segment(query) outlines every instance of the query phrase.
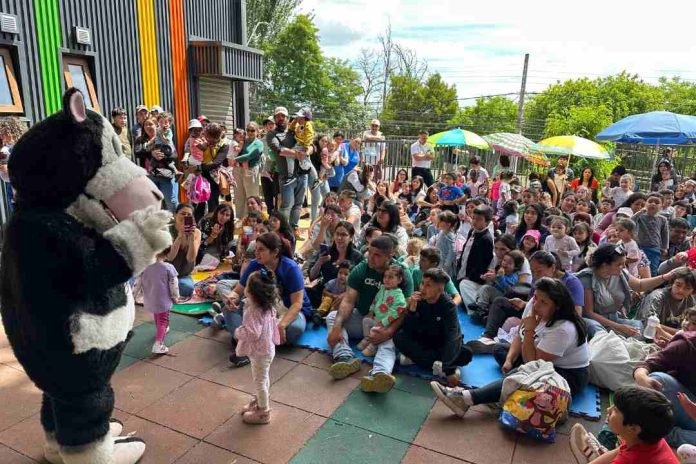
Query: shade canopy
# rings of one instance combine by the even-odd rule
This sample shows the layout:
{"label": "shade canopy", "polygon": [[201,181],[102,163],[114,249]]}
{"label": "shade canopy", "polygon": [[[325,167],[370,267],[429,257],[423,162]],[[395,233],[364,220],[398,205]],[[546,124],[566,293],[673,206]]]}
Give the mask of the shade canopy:
{"label": "shade canopy", "polygon": [[596,135],[596,139],[602,141],[609,141],[633,144],[660,145],[676,145],[696,143],[696,117],[664,111],[655,111],[646,113],[628,116],[614,123]]}

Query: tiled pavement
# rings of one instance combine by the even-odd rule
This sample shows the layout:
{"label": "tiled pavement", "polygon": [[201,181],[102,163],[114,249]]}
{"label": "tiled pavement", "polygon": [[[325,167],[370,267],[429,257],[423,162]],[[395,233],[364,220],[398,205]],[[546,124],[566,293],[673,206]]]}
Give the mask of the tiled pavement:
{"label": "tiled pavement", "polygon": [[[329,364],[326,356],[301,349],[279,349],[271,370],[273,419],[269,426],[246,426],[240,419],[238,409],[248,401],[253,390],[249,367],[234,369],[228,368],[229,338],[225,333],[199,326],[193,318],[173,314],[168,342],[172,347],[170,355],[156,358],[150,356],[154,328],[149,316],[139,309],[135,332],[113,382],[116,393],[116,416],[125,422],[125,432],[134,431],[148,442],[148,449],[141,462],[158,464],[297,463],[451,463],[464,462],[480,464],[575,463],[568,447],[568,431],[574,420],[562,427],[555,444],[540,444],[501,430],[492,411],[486,407],[473,407],[464,421],[457,419],[435,399],[426,381],[399,375],[396,388],[387,395],[365,394],[358,389],[358,376],[335,383],[326,372]],[[3,332],[0,332],[0,464],[24,464],[42,462],[42,437],[39,421],[40,393],[27,378],[13,356]],[[591,430],[597,430],[602,423],[582,421]]]}

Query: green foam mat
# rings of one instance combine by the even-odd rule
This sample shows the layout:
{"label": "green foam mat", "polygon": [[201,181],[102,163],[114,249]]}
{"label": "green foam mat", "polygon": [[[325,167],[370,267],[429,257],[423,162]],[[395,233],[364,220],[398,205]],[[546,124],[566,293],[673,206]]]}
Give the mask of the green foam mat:
{"label": "green foam mat", "polygon": [[207,314],[207,311],[212,308],[212,302],[203,302],[205,303],[185,304],[174,304],[171,311],[180,314],[189,315],[193,316]]}

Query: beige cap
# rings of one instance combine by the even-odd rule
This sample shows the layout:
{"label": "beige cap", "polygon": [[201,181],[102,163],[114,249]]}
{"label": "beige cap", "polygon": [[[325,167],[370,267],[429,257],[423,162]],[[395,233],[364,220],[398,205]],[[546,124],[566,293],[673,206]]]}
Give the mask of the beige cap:
{"label": "beige cap", "polygon": [[280,106],[275,108],[274,115],[281,114],[288,116],[289,114],[287,108],[283,107],[284,106]]}
{"label": "beige cap", "polygon": [[371,121],[371,125],[374,125],[381,126],[380,121],[378,119],[374,119]]}

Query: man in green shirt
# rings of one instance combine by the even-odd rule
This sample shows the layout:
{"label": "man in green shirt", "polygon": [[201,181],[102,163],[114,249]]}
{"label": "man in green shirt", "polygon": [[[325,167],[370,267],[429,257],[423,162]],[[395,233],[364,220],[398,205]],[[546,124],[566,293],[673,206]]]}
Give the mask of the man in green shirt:
{"label": "man in green shirt", "polygon": [[[419,289],[421,284],[423,274],[429,269],[438,267],[440,264],[440,253],[437,248],[427,247],[420,251],[419,267],[415,268],[411,268],[413,279],[414,289]],[[444,292],[451,297],[452,300],[457,308],[462,302],[461,297],[455,285],[450,277],[444,288]]]}
{"label": "man in green shirt", "polygon": [[[351,272],[348,278],[346,291],[338,310],[330,313],[326,320],[329,331],[327,341],[332,348],[334,362],[329,372],[336,379],[345,378],[360,370],[360,360],[356,358],[348,343],[349,337],[356,339],[363,337],[363,319],[368,313],[371,305],[382,283],[384,273],[390,264],[398,264],[394,259],[395,245],[391,238],[384,236],[373,239],[368,250],[368,258],[356,266]],[[373,329],[368,338],[370,343],[378,347],[370,374],[361,379],[361,387],[363,391],[385,393],[393,387],[395,379],[391,374],[396,358],[396,352],[392,338],[403,322],[403,315],[387,327]],[[407,299],[413,292],[413,282],[410,270],[405,268],[402,290]]]}

